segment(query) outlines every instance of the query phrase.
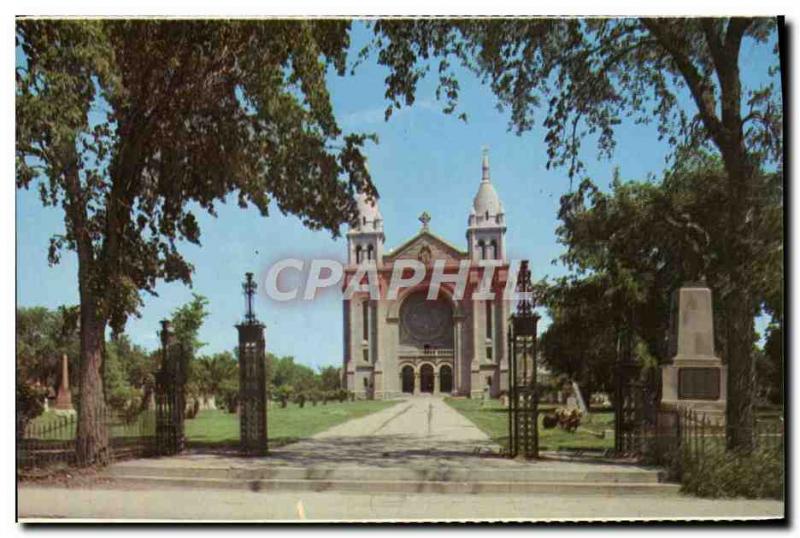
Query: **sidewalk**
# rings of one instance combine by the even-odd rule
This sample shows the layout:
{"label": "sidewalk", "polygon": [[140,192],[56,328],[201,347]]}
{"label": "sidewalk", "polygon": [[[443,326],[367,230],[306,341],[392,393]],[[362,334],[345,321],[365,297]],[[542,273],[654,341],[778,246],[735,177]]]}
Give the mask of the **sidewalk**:
{"label": "sidewalk", "polygon": [[681,496],[652,498],[647,496],[627,497],[532,495],[525,496],[487,495],[399,494],[364,494],[297,492],[261,492],[185,489],[180,491],[167,489],[122,491],[113,489],[90,489],[76,490],[55,488],[21,487],[19,491],[19,514],[21,518],[120,519],[190,520],[199,521],[363,521],[394,520],[413,521],[440,520],[457,521],[582,519],[599,520],[619,520],[649,518],[673,519],[779,518],[783,516],[784,504],[778,501],[730,500],[712,500]]}

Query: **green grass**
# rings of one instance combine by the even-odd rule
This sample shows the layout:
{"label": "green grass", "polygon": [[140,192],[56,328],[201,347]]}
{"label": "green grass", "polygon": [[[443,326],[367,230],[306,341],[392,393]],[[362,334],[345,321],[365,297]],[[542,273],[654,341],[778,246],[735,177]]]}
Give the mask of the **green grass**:
{"label": "green grass", "polygon": [[[398,401],[356,401],[349,402],[312,405],[307,403],[304,408],[291,404],[286,408],[274,406],[268,410],[268,429],[269,443],[271,447],[280,446],[308,437],[341,423],[370,414],[395,405]],[[231,445],[239,442],[239,419],[238,415],[218,410],[206,410],[199,412],[196,418],[185,421],[185,429],[187,440],[190,445]]]}
{"label": "green grass", "polygon": [[[284,409],[276,405],[268,410],[269,446],[281,446],[310,436],[348,420],[358,418],[394,405],[398,401],[356,401],[313,405],[309,404],[302,408],[295,404],[290,404]],[[199,412],[196,418],[185,421],[185,433],[189,444],[197,446],[236,445],[239,440],[239,415],[220,410],[204,410]],[[37,438],[50,441],[65,441],[74,439],[76,434],[76,417],[67,418],[59,417],[51,410],[32,420],[32,427],[39,431]],[[155,430],[155,411],[145,411],[135,423],[129,425],[115,424],[111,430],[111,437],[116,438],[135,437],[148,434],[152,435]]]}
{"label": "green grass", "polygon": [[[58,415],[54,410],[50,410],[30,421],[27,427],[30,436],[43,440],[56,441],[63,441],[75,439],[77,428],[77,415]],[[150,435],[155,431],[155,411],[150,410],[142,413],[134,422],[127,424],[118,419],[111,427],[110,436],[115,439],[124,438],[132,438]]]}
{"label": "green grass", "polygon": [[[541,450],[576,449],[612,449],[614,444],[614,437],[612,432],[614,425],[614,413],[610,412],[591,413],[582,419],[581,426],[573,433],[567,432],[559,428],[549,429],[544,429],[541,423],[543,412],[556,407],[551,405],[541,405],[539,421],[539,445]],[[496,400],[484,401],[477,399],[446,398],[445,402],[472,422],[493,440],[501,446],[506,446],[508,442],[508,411]]]}

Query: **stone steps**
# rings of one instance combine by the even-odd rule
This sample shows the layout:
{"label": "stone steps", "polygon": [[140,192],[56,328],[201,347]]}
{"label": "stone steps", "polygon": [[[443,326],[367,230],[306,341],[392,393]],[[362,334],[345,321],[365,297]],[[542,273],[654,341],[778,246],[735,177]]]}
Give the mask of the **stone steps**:
{"label": "stone steps", "polygon": [[679,485],[660,482],[658,471],[640,469],[600,470],[596,471],[549,468],[512,469],[436,468],[353,468],[343,467],[321,468],[313,467],[307,468],[272,466],[248,467],[178,466],[148,465],[140,460],[134,464],[115,464],[103,473],[120,483],[149,487],[232,489],[255,491],[329,491],[381,493],[430,493],[563,494],[612,495],[675,495],[679,489]]}

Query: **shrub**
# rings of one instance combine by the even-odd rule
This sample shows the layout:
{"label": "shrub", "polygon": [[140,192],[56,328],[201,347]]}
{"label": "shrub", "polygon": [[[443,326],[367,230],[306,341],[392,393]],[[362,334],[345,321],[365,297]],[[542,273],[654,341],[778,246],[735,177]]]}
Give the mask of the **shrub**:
{"label": "shrub", "polygon": [[275,389],[273,393],[276,401],[280,403],[281,408],[286,408],[287,404],[292,398],[294,391],[293,387],[289,385],[281,385]]}
{"label": "shrub", "polygon": [[783,495],[784,483],[783,457],[780,451],[757,450],[748,456],[731,452],[710,453],[701,459],[682,458],[682,491],[702,497],[733,497],[782,499]]}
{"label": "shrub", "polygon": [[21,380],[18,376],[16,385],[17,419],[18,434],[22,434],[29,421],[42,414],[44,410],[43,400],[46,394],[46,389]]}

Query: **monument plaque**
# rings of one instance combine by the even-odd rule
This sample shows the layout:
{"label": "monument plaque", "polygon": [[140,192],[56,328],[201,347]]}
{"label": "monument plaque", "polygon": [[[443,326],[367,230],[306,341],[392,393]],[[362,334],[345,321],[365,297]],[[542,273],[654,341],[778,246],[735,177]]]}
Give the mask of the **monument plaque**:
{"label": "monument plaque", "polygon": [[672,311],[670,345],[673,356],[671,364],[662,366],[662,391],[661,408],[665,410],[683,409],[687,408],[709,416],[716,421],[724,421],[727,387],[726,368],[715,354],[714,345],[712,298],[711,290],[703,284],[684,286],[675,292],[672,301]]}
{"label": "monument plaque", "polygon": [[716,368],[680,368],[678,375],[678,396],[679,400],[718,400],[720,393],[720,369]]}

